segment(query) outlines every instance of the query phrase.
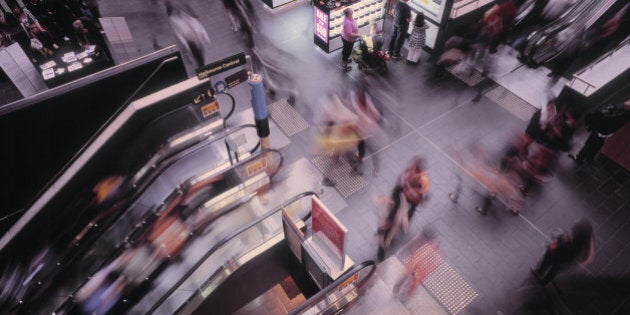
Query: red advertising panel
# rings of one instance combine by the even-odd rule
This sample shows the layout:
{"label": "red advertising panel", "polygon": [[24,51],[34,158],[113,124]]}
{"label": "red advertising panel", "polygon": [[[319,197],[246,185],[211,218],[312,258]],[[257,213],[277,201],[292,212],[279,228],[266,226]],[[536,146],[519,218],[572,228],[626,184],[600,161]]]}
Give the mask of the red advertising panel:
{"label": "red advertising panel", "polygon": [[341,264],[343,267],[345,237],[347,230],[343,225],[321,201],[317,197],[313,196],[312,199],[312,225],[313,233],[315,237],[325,238],[324,241],[330,248],[341,260]]}

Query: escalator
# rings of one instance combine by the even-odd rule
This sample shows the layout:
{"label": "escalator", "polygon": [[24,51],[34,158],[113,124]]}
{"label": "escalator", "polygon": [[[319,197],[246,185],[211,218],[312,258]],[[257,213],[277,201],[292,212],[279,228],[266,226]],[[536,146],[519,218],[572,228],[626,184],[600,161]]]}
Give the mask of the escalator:
{"label": "escalator", "polygon": [[[214,243],[210,243],[203,255],[170,289],[146,300],[149,308],[136,306],[130,312],[136,314],[206,314],[210,313],[223,314],[235,313],[240,314],[256,313],[275,314],[330,314],[338,312],[356,300],[361,291],[361,287],[375,271],[375,262],[366,262],[353,267],[334,281],[320,290],[288,248],[283,231],[282,210],[297,221],[296,226],[302,229],[310,216],[309,204],[314,193],[310,192],[298,195],[237,229],[231,229]],[[283,299],[277,294],[283,290],[286,294],[284,298],[285,302],[272,309],[259,307],[268,296],[271,300]]]}
{"label": "escalator", "polygon": [[[76,314],[106,313],[117,314],[124,313],[135,304],[142,306],[142,301],[170,287],[172,282],[177,281],[189,265],[194,264],[201,250],[220,233],[229,232],[231,226],[229,218],[245,216],[244,220],[251,220],[255,217],[247,216],[239,207],[269,185],[272,178],[281,166],[282,158],[279,152],[274,150],[264,150],[240,161],[237,165],[203,171],[174,187],[173,192],[156,207],[133,222],[124,234],[116,227],[110,228],[98,242],[100,248],[95,248],[95,255],[82,260],[76,267],[75,275],[80,273],[83,277],[77,277],[73,284],[59,284],[58,289],[74,288],[61,300],[52,298],[38,306],[29,306],[27,311],[35,313]],[[104,257],[102,253],[111,253]]]}
{"label": "escalator", "polygon": [[[16,233],[9,233],[3,236],[0,276],[4,290],[0,296],[0,308],[11,310],[21,309],[43,296],[49,297],[48,290],[57,276],[66,274],[73,261],[91,255],[102,255],[92,249],[92,243],[127,210],[150,187],[156,176],[181,155],[212,142],[215,134],[224,128],[225,120],[221,115],[219,107],[212,104],[194,104],[190,99],[190,90],[198,90],[208,84],[206,80],[193,78],[134,102],[111,118],[69,164],[53,185],[37,199],[15,229]],[[250,136],[255,133],[253,126],[248,126],[249,134],[241,129],[223,135],[224,139]],[[256,143],[244,152],[228,152],[217,158],[224,162],[232,159],[234,154],[250,154],[260,145]],[[228,116],[233,112],[234,106],[233,102]],[[18,244],[30,244],[27,248]]]}
{"label": "escalator", "polygon": [[[570,54],[576,52],[601,55],[608,50],[600,44],[597,50],[592,47],[599,39],[603,25],[617,14],[627,16],[627,0],[617,0],[595,1],[583,0],[573,5],[568,11],[555,21],[538,30],[531,33],[527,39],[527,43],[522,55],[522,59],[527,65],[536,66],[555,61],[564,54]],[[610,36],[604,40],[616,46],[623,37],[624,27],[622,26],[616,32],[618,36]],[[623,25],[627,25],[627,17],[621,17]],[[599,56],[589,56],[590,60],[595,59]],[[584,61],[586,65],[591,61]]]}
{"label": "escalator", "polygon": [[[158,206],[165,201],[174,187],[178,187],[177,194],[185,189],[181,184],[188,178],[196,174],[218,172],[229,168],[231,164],[229,156],[233,155],[240,151],[242,157],[250,156],[259,146],[254,125],[244,125],[239,127],[220,132],[200,143],[164,160],[153,168],[151,183],[145,189],[136,191],[133,198],[134,202],[114,220],[109,218],[110,224],[97,224],[85,226],[90,228],[89,233],[83,231],[80,241],[75,237],[74,242],[68,245],[68,250],[62,260],[58,270],[39,275],[38,277],[58,275],[57,279],[47,279],[55,282],[55,286],[44,283],[40,285],[48,292],[58,292],[57,296],[66,296],[86,278],[96,268],[108,254],[117,251],[125,238],[140,227],[138,223],[160,210]],[[234,151],[226,151],[225,144],[230,139],[241,139],[242,145]],[[91,245],[83,245],[83,252],[76,249],[78,242],[85,243]],[[42,304],[55,303],[54,300]]]}

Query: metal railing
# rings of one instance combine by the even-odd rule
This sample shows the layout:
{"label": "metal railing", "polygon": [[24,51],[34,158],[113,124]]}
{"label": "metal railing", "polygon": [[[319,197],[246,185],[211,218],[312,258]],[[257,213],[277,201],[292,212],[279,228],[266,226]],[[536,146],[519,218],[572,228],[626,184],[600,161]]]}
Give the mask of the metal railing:
{"label": "metal railing", "polygon": [[[591,70],[596,66],[607,59],[612,59],[616,52],[630,45],[630,35],[619,44],[619,45],[607,53],[598,58],[576,73],[573,76],[569,86],[576,91],[588,97],[595,90],[601,88],[590,82],[585,78],[583,76],[585,73]],[[576,83],[578,81],[582,83],[587,86],[582,90],[577,90],[578,87]],[[624,71],[628,69],[626,68]],[[591,91],[588,90],[591,89]]]}
{"label": "metal railing", "polygon": [[[345,306],[354,301],[359,296],[357,290],[365,284],[372,276],[376,269],[376,265],[374,261],[367,261],[355,266],[346,272],[340,277],[311,297],[295,309],[289,311],[289,315],[307,314],[319,314],[331,312],[336,314],[342,312]],[[359,275],[365,268],[370,268],[369,273],[357,281]],[[333,300],[328,298],[335,295],[340,292],[343,292]],[[354,295],[348,299],[348,295]],[[332,311],[331,308],[337,308]]]}
{"label": "metal railing", "polygon": [[[224,238],[213,246],[200,258],[196,264],[189,268],[188,272],[183,275],[178,282],[174,285],[158,299],[147,313],[150,314],[154,312],[184,283],[195,274],[195,273],[203,264],[209,258],[225,245],[236,239],[244,233],[260,224],[272,216],[280,213],[282,209],[296,202],[305,197],[312,196],[317,196],[317,193],[308,191],[297,195],[284,202],[272,210],[267,212],[253,221],[237,230]],[[205,296],[211,294],[212,290],[218,286],[225,278],[221,279],[222,269],[215,271],[210,277],[199,286],[199,292],[203,291]],[[180,314],[183,313],[192,312],[198,305],[202,301],[197,301],[198,295],[193,295],[180,306],[176,313]],[[310,212],[300,219],[307,220],[312,213]],[[281,228],[276,235],[282,233]],[[246,252],[240,256],[248,255]],[[274,234],[270,239],[276,236]],[[254,245],[254,249],[258,247]],[[225,263],[222,267],[226,267]],[[267,240],[263,240],[263,243]]]}

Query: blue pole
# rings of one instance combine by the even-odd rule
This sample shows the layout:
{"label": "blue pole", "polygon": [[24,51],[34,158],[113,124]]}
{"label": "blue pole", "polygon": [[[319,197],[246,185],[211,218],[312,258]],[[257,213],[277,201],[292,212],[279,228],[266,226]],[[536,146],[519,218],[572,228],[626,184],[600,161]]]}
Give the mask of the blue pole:
{"label": "blue pole", "polygon": [[252,100],[252,104],[257,132],[258,135],[261,139],[261,146],[263,149],[270,148],[269,136],[270,132],[269,127],[267,106],[266,102],[262,76],[252,73],[248,79],[248,83],[251,89]]}

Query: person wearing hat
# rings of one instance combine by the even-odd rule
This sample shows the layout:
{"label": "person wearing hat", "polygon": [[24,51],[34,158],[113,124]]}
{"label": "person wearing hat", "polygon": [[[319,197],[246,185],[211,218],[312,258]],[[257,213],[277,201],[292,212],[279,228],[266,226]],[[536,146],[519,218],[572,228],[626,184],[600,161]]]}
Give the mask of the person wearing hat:
{"label": "person wearing hat", "polygon": [[411,10],[408,4],[409,0],[398,0],[394,8],[395,12],[394,16],[392,34],[390,40],[388,53],[391,55],[392,59],[402,59],[402,56],[400,52],[401,49],[407,36],[407,32],[409,25],[411,21]]}

